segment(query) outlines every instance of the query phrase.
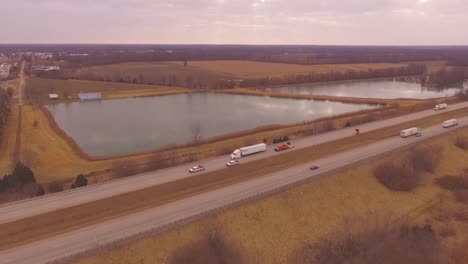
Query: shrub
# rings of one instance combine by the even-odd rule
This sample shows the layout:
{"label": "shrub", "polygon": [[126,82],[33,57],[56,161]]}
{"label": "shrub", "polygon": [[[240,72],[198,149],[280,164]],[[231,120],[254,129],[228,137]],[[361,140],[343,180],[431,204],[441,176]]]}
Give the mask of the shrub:
{"label": "shrub", "polygon": [[63,187],[62,184],[55,180],[51,182],[50,182],[48,186],[48,191],[51,193],[55,193],[63,191]]}
{"label": "shrub", "polygon": [[435,179],[435,183],[439,186],[445,189],[449,190],[468,189],[468,177],[464,176],[453,176],[448,175]]}
{"label": "shrub", "polygon": [[411,165],[406,159],[402,162],[393,162],[389,161],[382,163],[374,169],[374,174],[377,179],[385,186],[390,189],[396,191],[410,191],[416,188],[420,184],[421,178],[419,174],[415,172],[415,171]]}
{"label": "shrub", "polygon": [[463,203],[468,204],[468,189],[457,189],[459,190],[454,190],[453,192],[457,201]]}
{"label": "shrub", "polygon": [[135,161],[133,160],[126,160],[122,161],[115,161],[112,166],[112,174],[114,178],[121,178],[130,176],[136,174],[137,170],[137,165]]}
{"label": "shrub", "polygon": [[88,185],[88,179],[82,174],[81,174],[76,177],[74,182],[73,182],[71,187],[72,189],[75,188],[83,187]]}
{"label": "shrub", "polygon": [[234,264],[243,263],[240,252],[229,243],[217,232],[213,232],[210,234],[206,234],[201,240],[193,242],[180,249],[180,250],[170,257],[168,263],[171,264]]}
{"label": "shrub", "polygon": [[433,150],[429,146],[421,145],[416,147],[411,151],[410,156],[410,160],[413,167],[416,171],[421,171],[434,172],[439,163],[440,159],[440,153],[441,153],[440,149]]}
{"label": "shrub", "polygon": [[39,123],[38,122],[37,120],[34,120],[33,125],[34,128],[37,128]]}
{"label": "shrub", "polygon": [[457,134],[455,141],[455,146],[456,146],[461,149],[466,150],[468,149],[468,137],[460,134]]}
{"label": "shrub", "polygon": [[329,119],[329,120],[324,121],[323,126],[324,131],[326,132],[331,131],[336,129],[335,125],[333,121],[334,120]]}
{"label": "shrub", "polygon": [[307,244],[294,252],[289,263],[294,263],[301,264],[305,263],[338,264],[344,263],[351,264],[387,264],[402,263],[427,264],[446,263],[442,251],[443,249],[430,225],[420,226],[416,226],[401,225],[399,232],[391,228],[383,227],[367,228],[361,232],[346,231],[321,239],[317,244]]}
{"label": "shrub", "polygon": [[45,191],[42,185],[38,185],[37,189],[36,196],[43,196],[45,193]]}

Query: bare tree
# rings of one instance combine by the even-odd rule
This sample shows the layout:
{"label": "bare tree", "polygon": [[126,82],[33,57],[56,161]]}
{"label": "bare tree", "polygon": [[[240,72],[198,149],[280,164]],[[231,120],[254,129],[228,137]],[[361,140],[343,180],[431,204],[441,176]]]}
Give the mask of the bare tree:
{"label": "bare tree", "polygon": [[28,167],[34,167],[38,165],[39,161],[36,153],[28,149],[24,149],[20,154],[20,159],[22,163]]}
{"label": "bare tree", "polygon": [[192,142],[195,144],[199,144],[201,140],[202,136],[201,130],[201,126],[200,123],[196,122],[198,123],[192,123],[190,126],[190,130],[192,138]]}

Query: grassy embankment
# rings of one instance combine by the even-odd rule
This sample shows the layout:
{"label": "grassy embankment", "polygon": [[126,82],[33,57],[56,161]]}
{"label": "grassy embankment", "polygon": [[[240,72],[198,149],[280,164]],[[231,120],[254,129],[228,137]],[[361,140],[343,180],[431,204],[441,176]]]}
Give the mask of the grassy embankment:
{"label": "grassy embankment", "polygon": [[0,225],[0,250],[15,246],[103,221],[110,218],[120,216],[166,203],[186,197],[261,176],[325,156],[344,151],[360,146],[372,143],[385,138],[395,136],[403,128],[410,126],[426,127],[431,125],[438,124],[449,118],[468,115],[468,108],[442,113],[435,116],[375,131],[362,134],[358,137],[350,137],[308,148],[289,152],[284,154],[241,165],[233,168],[198,175],[199,176],[173,182],[106,199],[61,210],[6,224]]}
{"label": "grassy embankment", "polygon": [[[222,235],[228,245],[240,251],[244,259],[244,263],[290,263],[291,254],[305,245],[311,245],[341,229],[354,219],[366,220],[352,224],[354,229],[365,229],[367,225],[376,225],[374,221],[379,220],[385,225],[384,217],[395,219],[401,217],[408,218],[411,222],[423,225],[428,224],[434,228],[436,235],[448,252],[457,247],[462,247],[468,238],[468,219],[459,217],[460,213],[468,214],[468,205],[456,202],[449,192],[444,191],[433,183],[434,179],[447,175],[457,175],[467,168],[468,152],[454,146],[455,133],[451,133],[426,143],[432,146],[442,146],[440,164],[434,172],[425,174],[423,184],[412,192],[397,192],[389,190],[379,183],[373,175],[374,168],[383,161],[375,161],[326,177],[322,178],[280,194],[210,216],[183,227],[162,234],[156,237],[149,237],[121,247],[109,252],[103,252],[99,255],[81,259],[75,263],[79,264],[156,263],[167,263],[170,256],[179,252],[187,245],[199,244],[201,239],[215,230]],[[406,154],[407,150],[387,156],[383,160],[394,160]],[[445,218],[441,218],[439,214],[434,214],[434,204],[443,207]],[[468,136],[468,129],[458,132]],[[446,227],[451,227],[452,232],[448,233]]]}

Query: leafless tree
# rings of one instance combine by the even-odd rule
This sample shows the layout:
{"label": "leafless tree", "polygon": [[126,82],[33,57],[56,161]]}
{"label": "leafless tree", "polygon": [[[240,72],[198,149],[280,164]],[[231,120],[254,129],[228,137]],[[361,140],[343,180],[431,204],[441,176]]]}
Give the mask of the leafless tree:
{"label": "leafless tree", "polygon": [[202,136],[201,130],[201,126],[200,123],[196,122],[198,123],[192,123],[190,126],[190,130],[192,138],[192,142],[195,144],[199,144],[201,140]]}
{"label": "leafless tree", "polygon": [[22,150],[20,154],[20,159],[22,163],[28,167],[32,168],[38,165],[39,161],[36,153],[28,149],[24,149],[26,150]]}

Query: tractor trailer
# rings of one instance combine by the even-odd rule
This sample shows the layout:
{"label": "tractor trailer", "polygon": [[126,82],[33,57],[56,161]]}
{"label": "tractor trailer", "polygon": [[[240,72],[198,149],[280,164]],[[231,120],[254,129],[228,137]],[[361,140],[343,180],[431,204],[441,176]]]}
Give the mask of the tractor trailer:
{"label": "tractor trailer", "polygon": [[400,132],[400,136],[403,138],[405,138],[413,135],[420,136],[421,136],[422,132],[421,128],[414,127],[412,128],[405,129]]}
{"label": "tractor trailer", "polygon": [[266,144],[262,143],[260,144],[258,144],[244,147],[234,150],[232,154],[231,155],[231,159],[240,159],[240,158],[245,156],[262,152],[266,151],[267,147]]}

